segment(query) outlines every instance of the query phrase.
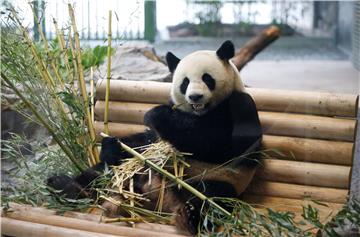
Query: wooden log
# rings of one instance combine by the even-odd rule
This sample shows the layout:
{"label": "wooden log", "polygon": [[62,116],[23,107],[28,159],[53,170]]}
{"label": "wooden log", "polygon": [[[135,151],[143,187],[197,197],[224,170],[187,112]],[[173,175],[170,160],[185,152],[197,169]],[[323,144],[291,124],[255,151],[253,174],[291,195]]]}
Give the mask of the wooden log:
{"label": "wooden log", "polygon": [[280,197],[285,198],[300,199],[309,198],[315,200],[327,202],[338,203],[345,203],[349,192],[347,189],[342,189],[319,187],[309,186],[276,182],[267,181],[259,180],[255,180],[248,188],[244,193],[249,194],[264,196]]}
{"label": "wooden log", "polygon": [[[247,90],[253,97],[257,105],[259,110],[295,113],[313,114],[317,115],[332,116],[356,117],[358,106],[358,95],[348,94],[342,94],[318,92],[295,91],[253,88],[247,88]],[[170,100],[169,96],[171,83],[146,81],[135,81],[113,80],[111,82],[110,95],[111,93],[110,101],[125,101],[147,103],[166,103]],[[105,96],[105,83],[103,81],[99,81],[97,85],[97,92],[96,96],[98,100],[104,100]]]}
{"label": "wooden log", "polygon": [[[109,101],[109,121],[126,123],[141,124],[143,123],[143,117],[146,112],[159,104],[147,104],[141,103],[123,102]],[[105,101],[97,101],[95,108],[96,119],[103,122],[104,116],[103,112],[105,108]]]}
{"label": "wooden log", "polygon": [[259,115],[263,130],[265,134],[276,135],[291,136],[296,137],[311,138],[331,140],[342,141],[354,141],[356,132],[356,119],[348,119],[332,118],[320,116],[305,115],[274,112],[264,112],[260,111]]}
{"label": "wooden log", "polygon": [[350,182],[350,173],[351,167],[347,166],[332,165],[324,164],[318,164],[314,163],[293,161],[284,160],[268,159],[262,160],[262,164],[259,168],[255,176],[264,180],[279,182],[298,184],[314,186],[325,187],[348,189]]}
{"label": "wooden log", "polygon": [[[343,141],[354,141],[356,129],[356,119],[328,118],[330,117],[295,114],[272,112],[268,112],[260,111],[259,114],[261,123],[265,134],[289,136],[321,139]],[[149,110],[155,106],[154,104],[134,103],[121,102],[111,101],[111,111],[109,111],[109,117],[110,121],[115,122],[141,124],[143,123],[144,114]],[[104,102],[99,100],[95,106],[95,112],[99,120],[103,120]]]}
{"label": "wooden log", "polygon": [[[133,237],[142,236],[146,237],[155,236],[163,236],[163,232],[153,231],[136,228],[128,227],[124,226],[112,225],[104,223],[95,223],[92,221],[78,219],[69,217],[47,214],[41,213],[37,211],[30,207],[25,208],[15,208],[10,212],[5,213],[4,216],[10,218],[18,220],[23,221],[41,224],[52,226],[62,227],[70,229],[93,232],[94,233],[115,235],[118,236],[135,236]],[[183,237],[183,235],[167,233],[167,236],[174,237]]]}
{"label": "wooden log", "polygon": [[344,165],[348,166],[352,164],[352,160],[354,147],[354,143],[350,142],[346,142],[301,138],[283,136],[265,135],[264,134],[262,142],[262,150],[266,151],[267,155],[274,158],[299,161],[315,162],[331,164]]}
{"label": "wooden log", "polygon": [[[150,81],[111,80],[110,97],[110,101],[127,101],[132,102],[155,103],[159,103],[161,104],[169,102],[169,96],[171,85],[171,83]],[[99,100],[105,100],[106,84],[104,80],[99,80],[96,86],[96,98]]]}
{"label": "wooden log", "polygon": [[[109,125],[109,135],[119,137],[119,138],[142,132],[146,130],[146,127],[142,125],[129,124],[119,123],[114,123],[110,122]],[[101,141],[102,139],[100,135],[100,132],[104,132],[104,127],[103,122],[99,121],[95,121],[94,126],[96,133],[96,135],[97,141]]]}
{"label": "wooden log", "polygon": [[254,99],[259,110],[268,111],[311,114],[316,115],[333,116],[356,117],[358,108],[358,95],[352,94],[327,93],[323,92],[293,91],[288,91],[276,89],[254,88],[247,89]]}
{"label": "wooden log", "polygon": [[[268,135],[263,135],[262,150],[269,156],[289,160],[304,161],[344,165],[351,165],[353,155],[354,143],[313,139],[280,136]],[[111,136],[123,137],[131,135],[136,133],[145,131],[146,127],[142,125],[119,123],[109,123]],[[95,122],[96,135],[103,131],[103,127],[102,122]],[[96,136],[100,142],[102,138],[101,136]],[[279,153],[281,153],[286,156],[280,156]]]}
{"label": "wooden log", "polygon": [[[177,235],[183,236],[187,236],[187,233],[178,229],[172,225],[168,225],[153,223],[135,223],[135,228],[153,232],[160,232],[163,234],[167,233]],[[57,215],[56,210],[52,209],[48,209],[41,207],[34,207],[29,205],[14,203],[10,203],[10,209],[21,212],[25,212],[25,213],[30,211],[34,213],[39,213],[45,215]],[[100,211],[100,214],[86,213],[76,212],[72,211],[68,211],[62,214],[64,215],[62,216],[72,218],[89,221],[99,223],[105,218],[101,215],[102,211]],[[111,225],[129,227],[128,223],[121,222],[116,223],[108,223],[105,225]]]}
{"label": "wooden log", "polygon": [[274,41],[279,38],[280,32],[279,28],[275,26],[270,26],[264,30],[258,35],[253,38],[244,45],[236,54],[234,58],[232,58],[232,61],[235,65],[239,71],[250,61],[261,51]]}
{"label": "wooden log", "polygon": [[270,208],[274,210],[283,211],[292,211],[296,213],[302,212],[302,207],[309,204],[321,210],[327,210],[334,211],[339,210],[345,205],[343,204],[327,202],[323,202],[328,206],[320,205],[308,199],[297,199],[283,198],[268,196],[261,195],[256,195],[246,194],[241,197],[241,200],[243,200],[251,205],[255,207],[262,208]]}
{"label": "wooden log", "polygon": [[29,222],[12,219],[11,218],[1,217],[1,233],[7,236],[22,237],[26,236],[27,237],[67,237],[71,236],[84,237],[90,237],[88,236],[97,237],[118,237],[122,235],[113,235],[97,233],[87,231],[71,229],[67,228],[60,227]]}

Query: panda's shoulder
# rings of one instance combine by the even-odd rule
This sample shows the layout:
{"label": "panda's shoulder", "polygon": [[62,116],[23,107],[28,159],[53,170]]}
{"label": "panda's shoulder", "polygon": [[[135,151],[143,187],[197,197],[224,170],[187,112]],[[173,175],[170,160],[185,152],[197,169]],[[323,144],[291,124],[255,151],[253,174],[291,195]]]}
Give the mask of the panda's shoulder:
{"label": "panda's shoulder", "polygon": [[253,99],[249,93],[240,91],[233,91],[229,98],[232,103],[239,103],[252,105],[256,103],[254,101]]}

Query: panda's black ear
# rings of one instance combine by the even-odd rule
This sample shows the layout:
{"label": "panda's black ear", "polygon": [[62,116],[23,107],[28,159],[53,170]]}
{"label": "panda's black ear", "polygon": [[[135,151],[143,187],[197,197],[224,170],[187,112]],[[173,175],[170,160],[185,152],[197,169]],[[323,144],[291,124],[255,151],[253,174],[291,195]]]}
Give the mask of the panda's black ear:
{"label": "panda's black ear", "polygon": [[180,59],[176,57],[173,53],[169,52],[166,55],[166,59],[168,67],[171,73],[173,73],[175,70],[177,66],[180,61]]}
{"label": "panda's black ear", "polygon": [[233,43],[230,41],[228,40],[224,42],[216,52],[217,56],[222,60],[230,60],[233,56],[234,58],[235,50]]}

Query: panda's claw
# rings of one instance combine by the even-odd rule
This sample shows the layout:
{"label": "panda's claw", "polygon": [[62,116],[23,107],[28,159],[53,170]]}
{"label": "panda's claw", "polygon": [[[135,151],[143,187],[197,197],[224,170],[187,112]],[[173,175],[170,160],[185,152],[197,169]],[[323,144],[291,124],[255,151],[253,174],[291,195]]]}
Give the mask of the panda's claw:
{"label": "panda's claw", "polygon": [[188,201],[180,208],[179,208],[177,217],[176,218],[176,223],[181,229],[185,229],[189,231],[192,234],[196,234],[200,220],[201,203],[196,202],[192,201]]}

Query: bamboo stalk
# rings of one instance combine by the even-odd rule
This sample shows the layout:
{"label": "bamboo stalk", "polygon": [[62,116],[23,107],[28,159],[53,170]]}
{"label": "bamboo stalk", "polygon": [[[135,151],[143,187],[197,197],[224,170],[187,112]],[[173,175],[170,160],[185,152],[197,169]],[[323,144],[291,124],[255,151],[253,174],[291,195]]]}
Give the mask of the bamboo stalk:
{"label": "bamboo stalk", "polygon": [[67,52],[66,46],[63,34],[63,32],[60,32],[60,30],[58,28],[57,22],[55,18],[53,18],[53,22],[55,29],[57,37],[59,42],[61,53],[63,56],[64,61],[67,73],[67,74],[70,78],[69,80],[71,85],[72,81],[73,83],[73,75],[69,72],[71,71],[69,62]]}
{"label": "bamboo stalk", "polygon": [[2,78],[6,83],[24,103],[31,111],[37,119],[48,131],[54,139],[64,152],[74,164],[79,171],[85,171],[82,167],[78,162],[71,152],[62,142],[53,129],[49,126],[44,118],[38,113],[36,109],[21,93],[11,81],[1,72],[1,76]]}
{"label": "bamboo stalk", "polygon": [[262,164],[257,171],[256,177],[266,180],[270,181],[292,183],[297,184],[324,187],[349,189],[350,173],[351,167],[347,166],[320,164],[305,162],[283,160],[273,159],[266,159],[262,161]]}
{"label": "bamboo stalk", "polygon": [[95,108],[94,104],[95,106],[94,91],[94,76],[93,67],[90,67],[90,90],[91,106],[91,119],[94,124],[95,120]]}
{"label": "bamboo stalk", "polygon": [[109,133],[108,118],[109,103],[110,89],[111,69],[111,50],[112,30],[112,12],[110,9],[109,13],[108,32],[108,39],[107,58],[107,81],[106,86],[105,101],[104,120],[104,130],[107,135]]}
{"label": "bamboo stalk", "polygon": [[[201,200],[207,203],[220,211],[225,215],[229,217],[231,217],[231,213],[230,213],[215,202],[211,199],[210,199],[200,192],[184,181],[167,171],[163,169],[151,161],[147,159],[139,153],[125,144],[118,141],[122,148],[129,153],[142,161],[149,167],[161,174],[165,177],[178,184],[193,194]],[[103,133],[100,135],[105,136],[109,136]]]}
{"label": "bamboo stalk", "polygon": [[37,68],[39,72],[42,76],[48,83],[50,86],[50,88],[53,88],[55,84],[43,61],[42,61],[37,53],[35,46],[30,38],[30,37],[27,31],[23,25],[22,24],[17,15],[15,10],[13,9],[12,8],[12,13],[14,17],[14,18],[20,27],[25,39],[27,43],[28,44],[33,56],[37,63]]}
{"label": "bamboo stalk", "polygon": [[[73,76],[73,80],[69,82],[71,83],[70,84],[73,88],[74,84],[75,77],[77,77],[77,81],[79,81],[79,75],[78,71],[77,62],[76,56],[73,44],[73,40],[71,36],[71,28],[69,28],[69,46],[71,51],[73,67],[74,69],[74,75],[76,76]],[[82,91],[78,92],[81,93],[81,92]]]}
{"label": "bamboo stalk", "polygon": [[341,189],[321,187],[308,186],[304,185],[292,184],[276,182],[258,180],[252,182],[245,192],[245,194],[251,194],[263,196],[278,197],[287,198],[300,199],[309,198],[314,200],[327,202],[338,203],[345,203],[347,199],[349,193],[349,189]]}
{"label": "bamboo stalk", "polygon": [[[296,91],[258,88],[247,88],[247,92],[253,97],[259,110],[282,112],[310,114],[329,116],[333,116],[356,117],[358,106],[358,95],[352,94],[346,94],[319,92]],[[164,82],[142,81],[111,80],[110,101],[116,101],[163,104],[168,103],[170,96],[171,83]],[[104,100],[105,96],[105,85],[100,80],[97,85],[97,100]]]}
{"label": "bamboo stalk", "polygon": [[50,65],[53,70],[54,73],[57,80],[60,84],[61,88],[64,88],[64,83],[59,73],[57,68],[54,63],[53,59],[50,55],[49,49],[48,42],[45,36],[41,25],[37,16],[37,14],[35,14],[35,10],[33,6],[33,3],[29,2],[29,4],[32,10],[35,21],[39,30],[40,36],[43,42],[45,52],[47,55],[50,62]]}
{"label": "bamboo stalk", "polygon": [[87,124],[92,144],[92,152],[97,162],[100,162],[99,158],[99,154],[96,145],[95,147],[95,142],[96,138],[94,129],[93,124],[91,119],[91,115],[89,107],[87,106],[89,101],[87,95],[85,82],[82,65],[81,60],[81,50],[79,37],[79,33],[78,33],[75,19],[74,12],[72,7],[70,3],[68,6],[69,13],[71,20],[71,24],[74,32],[75,46],[74,50],[75,50],[76,59],[78,71],[79,78],[78,78],[81,91],[84,100],[86,116]]}
{"label": "bamboo stalk", "polygon": [[[258,111],[264,134],[275,135],[301,137],[342,141],[354,141],[356,128],[356,120],[352,119],[334,118],[319,116],[286,113],[262,111]],[[117,102],[113,101],[110,102],[109,119],[114,122],[139,124],[143,124],[144,114],[156,105],[152,104],[135,103],[123,102]],[[95,107],[95,112],[99,120],[103,119],[102,115],[104,110],[104,102],[98,101]]]}

